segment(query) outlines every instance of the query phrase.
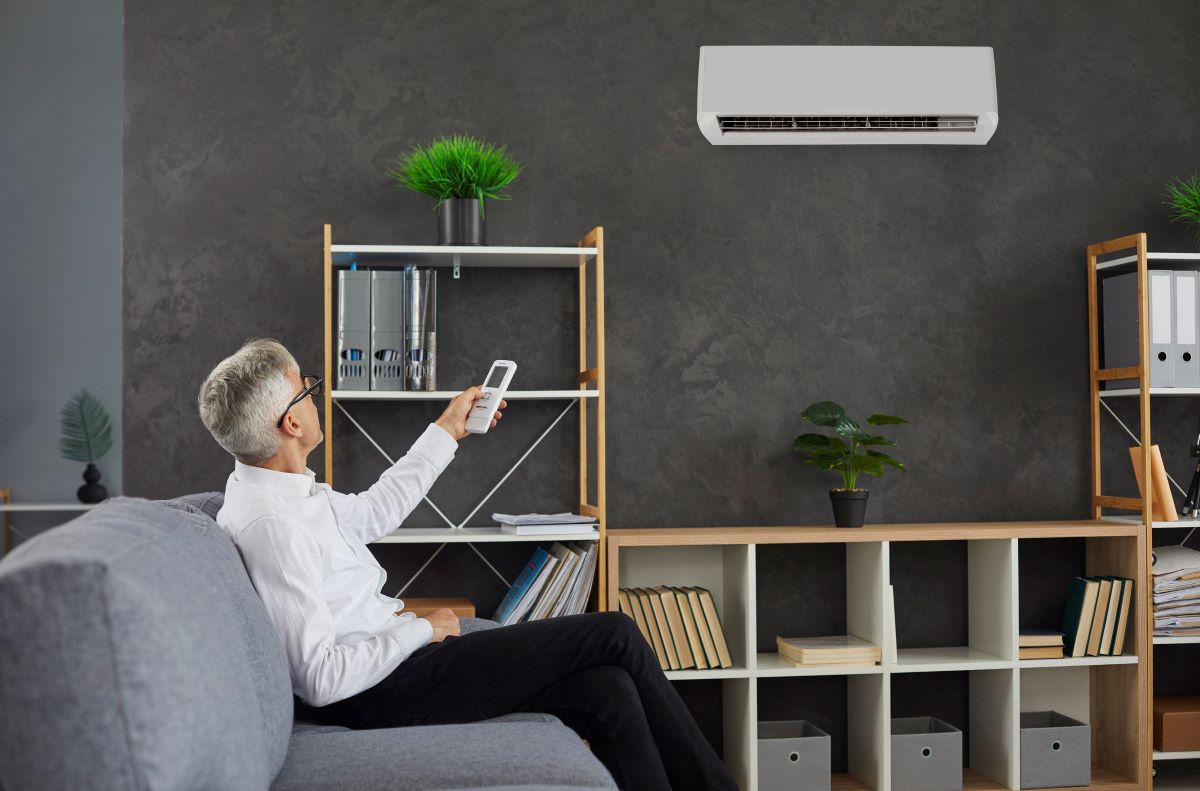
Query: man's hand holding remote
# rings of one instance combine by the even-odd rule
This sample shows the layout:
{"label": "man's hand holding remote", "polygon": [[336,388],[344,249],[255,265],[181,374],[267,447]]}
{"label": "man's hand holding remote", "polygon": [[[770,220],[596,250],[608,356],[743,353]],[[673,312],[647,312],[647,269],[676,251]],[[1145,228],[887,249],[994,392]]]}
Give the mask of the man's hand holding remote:
{"label": "man's hand holding remote", "polygon": [[[439,426],[457,441],[469,435],[465,427],[466,422],[475,403],[483,394],[482,388],[476,386],[469,388],[453,398],[443,413],[435,422]],[[502,415],[501,410],[507,407],[507,402],[502,400],[490,424],[490,428],[494,428]]]}

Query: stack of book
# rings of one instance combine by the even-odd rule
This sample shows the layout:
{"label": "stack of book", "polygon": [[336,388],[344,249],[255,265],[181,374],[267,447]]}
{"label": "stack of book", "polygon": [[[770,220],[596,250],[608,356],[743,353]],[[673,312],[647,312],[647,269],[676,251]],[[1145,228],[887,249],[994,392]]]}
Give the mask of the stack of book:
{"label": "stack of book", "polygon": [[1154,636],[1191,636],[1200,635],[1200,552],[1181,546],[1154,547],[1152,568],[1154,584],[1153,590]]}
{"label": "stack of book", "polygon": [[1064,655],[1069,657],[1119,655],[1123,652],[1129,613],[1132,607],[1134,580],[1111,576],[1075,577],[1070,591],[1061,629],[1064,640]]}
{"label": "stack of book", "polygon": [[591,592],[597,558],[597,544],[591,541],[587,546],[571,543],[565,545],[555,541],[549,552],[539,546],[491,618],[502,625],[584,612]]}
{"label": "stack of book", "polygon": [[599,522],[594,518],[571,513],[543,514],[534,513],[519,515],[493,513],[492,518],[500,524],[502,533],[514,535],[558,535],[567,534],[590,535],[597,531]]}
{"label": "stack of book", "polygon": [[779,658],[783,662],[797,666],[843,665],[872,665],[882,662],[882,651],[880,646],[853,635],[837,635],[805,638],[788,638],[777,636],[776,641]]}
{"label": "stack of book", "polygon": [[625,588],[618,591],[619,610],[634,620],[645,639],[652,646],[663,670],[730,668],[732,661],[711,593],[705,588],[660,586],[648,588]]}
{"label": "stack of book", "polygon": [[1019,659],[1055,659],[1064,657],[1063,646],[1063,633],[1057,630],[1048,629],[1020,628],[1019,633]]}

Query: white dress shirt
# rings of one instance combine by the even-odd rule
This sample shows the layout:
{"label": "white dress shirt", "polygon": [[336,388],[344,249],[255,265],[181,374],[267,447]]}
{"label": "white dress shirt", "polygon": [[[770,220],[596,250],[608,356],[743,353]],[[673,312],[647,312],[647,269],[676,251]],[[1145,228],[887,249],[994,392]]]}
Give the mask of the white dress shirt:
{"label": "white dress shirt", "polygon": [[458,443],[443,429],[431,423],[405,456],[392,465],[366,492],[345,495],[316,480],[311,468],[302,474],[282,472],[235,462],[216,521],[232,538],[283,645],[289,662],[293,692],[311,706],[325,706],[376,685],[413,652],[431,641],[433,630],[429,621],[409,614],[395,615],[405,603],[381,592],[387,575],[366,545],[394,531],[422,499],[453,457]]}

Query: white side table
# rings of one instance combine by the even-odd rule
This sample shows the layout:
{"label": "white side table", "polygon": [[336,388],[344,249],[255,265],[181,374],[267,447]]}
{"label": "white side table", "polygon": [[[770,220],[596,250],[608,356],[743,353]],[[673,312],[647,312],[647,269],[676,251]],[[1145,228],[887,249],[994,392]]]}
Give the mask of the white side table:
{"label": "white side table", "polygon": [[0,510],[3,514],[3,530],[2,534],[3,556],[7,555],[10,550],[10,520],[9,513],[14,512],[61,512],[84,511],[94,508],[96,504],[70,503],[28,503],[16,504],[11,502],[11,490],[6,488],[0,488]]}

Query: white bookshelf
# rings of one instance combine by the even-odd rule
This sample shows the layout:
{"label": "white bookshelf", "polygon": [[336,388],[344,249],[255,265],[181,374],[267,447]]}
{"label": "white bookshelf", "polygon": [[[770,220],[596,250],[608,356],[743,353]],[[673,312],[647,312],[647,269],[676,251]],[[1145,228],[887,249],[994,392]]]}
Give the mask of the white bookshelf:
{"label": "white bookshelf", "polygon": [[[1131,614],[1124,655],[1021,661],[1018,656],[1021,573],[1018,561],[1018,543],[1056,537],[1085,539],[1088,573],[1137,576],[1132,568],[1137,525],[1064,523],[1061,537],[1054,534],[1053,523],[1040,523],[1040,537],[995,537],[997,532],[979,531],[980,538],[958,538],[936,525],[928,525],[930,538],[966,541],[968,646],[901,647],[891,661],[886,624],[886,590],[904,571],[894,565],[887,526],[841,531],[825,528],[701,528],[609,531],[609,589],[659,586],[701,586],[712,591],[734,662],[731,669],[665,671],[673,682],[719,678],[723,693],[723,756],[744,791],[758,791],[757,744],[760,680],[845,676],[847,731],[832,738],[846,740],[847,772],[833,776],[833,788],[890,791],[890,726],[894,684],[911,682],[919,674],[966,672],[969,695],[969,721],[952,723],[964,731],[964,746],[969,745],[970,766],[963,769],[967,789],[1019,789],[1020,770],[1020,712],[1051,708],[1109,731],[1125,704],[1102,692],[1137,676],[1139,660],[1137,614]],[[793,667],[773,653],[754,650],[774,643],[774,635],[758,634],[757,567],[771,544],[820,542],[845,544],[846,630],[883,647],[883,662],[873,666]],[[1094,749],[1093,790],[1128,791],[1138,788],[1131,771],[1122,773],[1105,764],[1115,757]],[[1112,764],[1132,765],[1133,754],[1116,757]],[[912,539],[915,526],[904,526],[903,538]],[[796,595],[812,595],[799,580]],[[1138,727],[1123,718],[1117,729]],[[610,609],[618,609],[615,596],[610,598]]]}

